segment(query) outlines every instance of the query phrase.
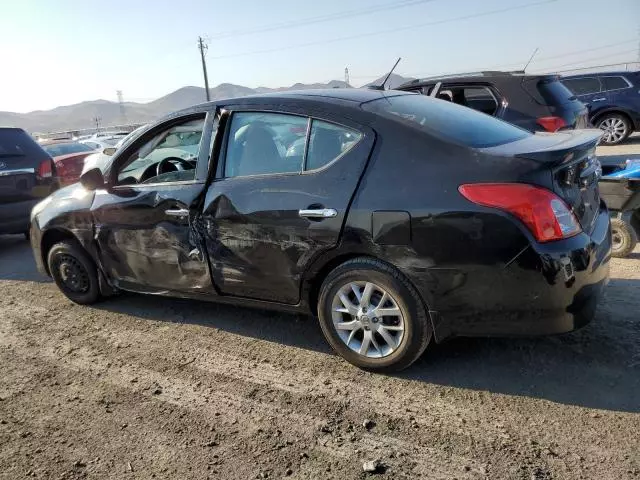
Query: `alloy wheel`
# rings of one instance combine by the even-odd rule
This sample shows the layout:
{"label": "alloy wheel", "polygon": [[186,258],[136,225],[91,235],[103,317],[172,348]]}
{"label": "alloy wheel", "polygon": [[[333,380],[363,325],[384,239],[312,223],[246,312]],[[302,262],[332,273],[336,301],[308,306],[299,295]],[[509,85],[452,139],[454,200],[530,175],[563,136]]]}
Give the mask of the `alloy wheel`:
{"label": "alloy wheel", "polygon": [[404,337],[405,329],[405,320],[404,315],[395,298],[387,291],[374,283],[365,281],[358,281],[345,284],[335,294],[331,307],[333,325],[342,342],[353,351],[361,355],[371,358],[383,358],[393,353],[400,345]]}
{"label": "alloy wheel", "polygon": [[623,239],[622,235],[620,231],[616,229],[612,229],[612,249],[613,251],[617,251],[621,249],[623,244]]}
{"label": "alloy wheel", "polygon": [[627,127],[625,123],[621,118],[617,117],[608,117],[599,123],[599,128],[605,132],[604,137],[605,143],[614,143],[618,142],[623,139],[626,135],[627,131]]}

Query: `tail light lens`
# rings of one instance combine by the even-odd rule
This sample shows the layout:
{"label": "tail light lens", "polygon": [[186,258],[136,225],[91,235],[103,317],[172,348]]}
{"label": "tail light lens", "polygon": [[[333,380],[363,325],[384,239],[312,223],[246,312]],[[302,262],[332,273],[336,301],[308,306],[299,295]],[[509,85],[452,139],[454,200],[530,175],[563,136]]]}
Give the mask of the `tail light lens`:
{"label": "tail light lens", "polygon": [[41,162],[38,167],[37,172],[38,177],[43,178],[51,178],[53,175],[53,164],[52,160],[48,159]]}
{"label": "tail light lens", "polygon": [[536,123],[544,128],[547,132],[555,132],[559,130],[567,125],[564,119],[560,117],[554,116],[549,116],[545,117],[541,117],[537,119]]}
{"label": "tail light lens", "polygon": [[470,201],[479,205],[503,210],[512,214],[518,218],[527,226],[538,242],[546,242],[564,239],[576,235],[582,231],[578,221],[573,213],[563,200],[551,191],[543,188],[525,184],[510,183],[512,184],[467,184],[459,187],[459,192]]}

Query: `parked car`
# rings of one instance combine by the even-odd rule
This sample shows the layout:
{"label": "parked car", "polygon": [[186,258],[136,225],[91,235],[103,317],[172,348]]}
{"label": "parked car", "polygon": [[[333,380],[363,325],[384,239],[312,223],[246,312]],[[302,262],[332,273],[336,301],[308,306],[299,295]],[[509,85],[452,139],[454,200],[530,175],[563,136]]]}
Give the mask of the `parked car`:
{"label": "parked car", "polygon": [[89,146],[93,150],[98,151],[102,151],[106,148],[112,147],[124,137],[120,136],[110,136],[108,137],[104,137],[84,139],[77,141],[80,143]]}
{"label": "parked car", "polygon": [[104,174],[104,168],[113,154],[126,143],[138,135],[147,125],[144,125],[137,128],[125,136],[120,138],[116,144],[111,147],[107,147],[104,149],[90,155],[85,158],[84,165],[82,173],[94,168],[98,168],[102,169]]}
{"label": "parked car", "polygon": [[0,234],[28,233],[29,229],[30,213],[33,206],[56,189],[58,185],[55,175],[56,170],[52,159],[29,134],[19,128],[10,128],[0,127]]}
{"label": "parked car", "polygon": [[95,152],[89,145],[77,142],[62,141],[54,142],[43,143],[42,148],[53,158],[56,168],[57,175],[61,185],[67,185],[77,182],[83,170],[84,164],[86,157]]}
{"label": "parked car", "polygon": [[[336,89],[253,96],[204,104],[174,114],[156,123],[112,156],[104,176],[99,168],[84,173],[81,184],[63,189],[33,209],[31,242],[39,269],[52,276],[61,291],[76,303],[89,304],[120,289],[317,314],[326,339],[348,362],[372,370],[400,369],[414,362],[432,340],[439,342],[453,335],[544,334],[567,332],[590,322],[608,276],[611,244],[609,215],[598,195],[598,164],[594,154],[601,131],[587,130],[537,135],[468,108],[414,94],[353,89]],[[201,138],[196,156],[186,159],[158,154],[167,138],[190,131]],[[300,136],[308,141],[303,149],[295,148]]]}
{"label": "parked car", "polygon": [[614,158],[613,161],[602,161],[603,176],[599,185],[602,197],[611,212],[612,246],[612,256],[623,258],[628,256],[635,250],[640,234],[640,158],[621,161]]}
{"label": "parked car", "polygon": [[538,131],[554,132],[567,129],[588,128],[588,110],[559,80],[558,75],[530,75],[519,72],[486,71],[474,73],[418,79],[401,85],[398,90],[415,92],[434,97],[468,107],[496,117],[533,132]]}
{"label": "parked car", "polygon": [[620,72],[605,72],[568,76],[564,77],[562,81],[577,97],[588,106],[591,122],[605,132],[602,143],[610,145],[617,144],[623,141],[632,133],[640,128],[640,71],[624,71]]}

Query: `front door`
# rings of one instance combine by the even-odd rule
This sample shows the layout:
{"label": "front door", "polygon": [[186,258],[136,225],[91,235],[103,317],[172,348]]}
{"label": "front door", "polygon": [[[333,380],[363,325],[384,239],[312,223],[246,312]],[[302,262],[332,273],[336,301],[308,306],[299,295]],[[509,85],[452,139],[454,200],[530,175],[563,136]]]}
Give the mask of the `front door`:
{"label": "front door", "polygon": [[299,302],[301,278],[308,265],[322,253],[336,246],[352,198],[369,156],[374,140],[372,131],[354,123],[324,116],[318,118],[263,110],[229,112],[222,151],[219,158],[217,178],[207,191],[202,218],[204,235],[212,268],[213,281],[221,294],[293,304]]}
{"label": "front door", "polygon": [[118,287],[128,290],[164,293],[210,293],[212,289],[206,258],[191,226],[191,220],[197,201],[203,190],[207,173],[211,132],[215,127],[215,115],[203,112],[172,120],[153,129],[116,156],[107,179],[110,188],[97,192],[92,209],[100,260],[106,274]]}

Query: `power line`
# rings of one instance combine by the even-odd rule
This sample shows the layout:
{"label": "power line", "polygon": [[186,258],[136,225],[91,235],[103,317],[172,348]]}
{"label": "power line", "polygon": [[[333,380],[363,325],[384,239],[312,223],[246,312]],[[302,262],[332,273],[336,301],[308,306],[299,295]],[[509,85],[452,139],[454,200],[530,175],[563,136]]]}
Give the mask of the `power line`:
{"label": "power line", "polygon": [[[542,57],[538,57],[534,63],[538,63],[541,61],[566,57],[584,53],[588,53],[631,43],[636,41],[635,39],[631,39],[610,44],[600,46],[588,49],[579,50],[556,55]],[[519,67],[522,63],[511,63],[509,64],[505,64],[479,67],[475,68],[467,68],[466,71],[487,70],[498,70],[515,67]],[[437,75],[438,73],[431,72],[423,73],[425,72],[417,74],[406,74],[409,76],[419,78],[431,75]],[[377,78],[377,76],[368,76],[366,77],[353,77],[356,78]]]}
{"label": "power line", "polygon": [[259,27],[249,30],[239,30],[217,33],[210,38],[217,39],[263,33],[284,29],[293,28],[320,23],[366,15],[379,12],[399,9],[432,2],[437,0],[403,0],[398,2],[393,2],[389,4],[381,4],[372,6],[368,6],[364,9],[360,8],[313,17],[309,17],[298,20],[292,20],[275,24]]}
{"label": "power line", "polygon": [[205,58],[205,53],[208,49],[208,45],[204,41],[202,37],[198,37],[198,45],[200,52],[205,85],[206,99],[208,103],[210,100],[210,96],[208,79],[206,63]]}
{"label": "power line", "polygon": [[527,4],[514,6],[495,10],[473,14],[447,19],[408,26],[354,35],[333,38],[324,40],[285,46],[271,49],[259,50],[234,54],[211,57],[217,59],[221,59],[270,53],[330,43],[342,42],[348,40],[363,38],[382,35],[388,33],[392,33],[430,26],[454,22],[492,15],[556,2],[558,0],[545,0]]}
{"label": "power line", "polygon": [[613,56],[618,56],[624,54],[634,53],[638,50],[635,49],[618,52],[613,54],[603,55],[597,57],[593,57],[588,59],[583,59],[579,61],[566,64],[557,65],[535,70],[535,72],[547,71],[556,68],[560,68],[568,66],[576,65],[580,65],[584,63],[602,59],[605,58],[609,58]]}

